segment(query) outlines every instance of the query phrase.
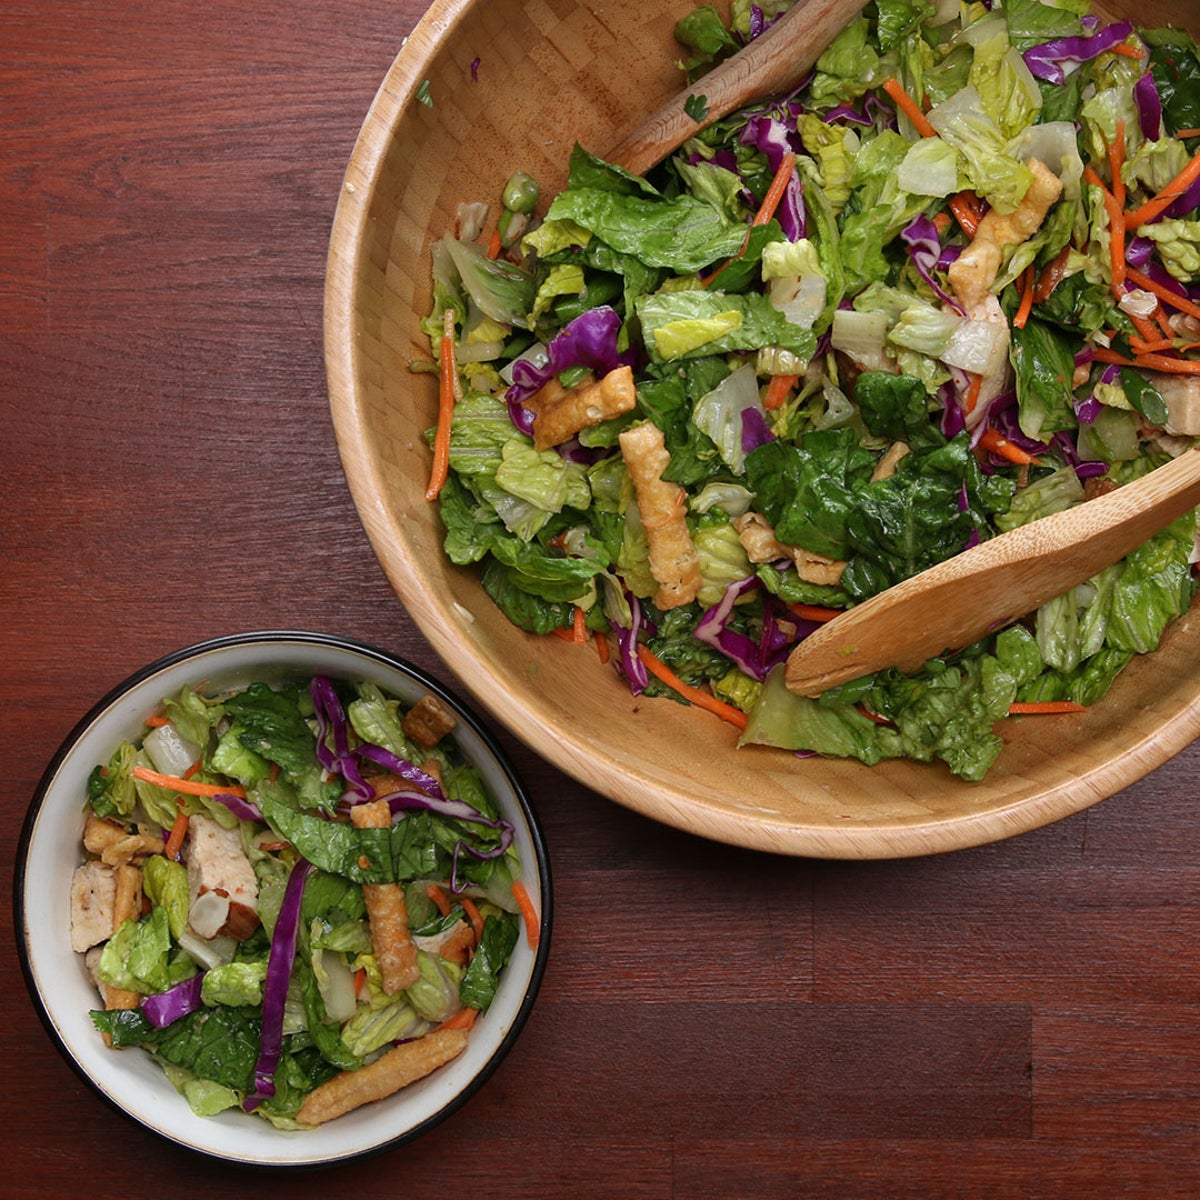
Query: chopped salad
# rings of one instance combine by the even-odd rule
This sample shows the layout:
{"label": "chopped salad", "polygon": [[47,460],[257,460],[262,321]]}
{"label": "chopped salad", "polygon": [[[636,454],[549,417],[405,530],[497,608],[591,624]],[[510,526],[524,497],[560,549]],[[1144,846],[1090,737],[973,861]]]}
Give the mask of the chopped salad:
{"label": "chopped salad", "polygon": [[1152,651],[1195,594],[1196,516],[1187,514],[1112,568],[982,641],[931,661],[916,675],[888,669],[808,698],[787,690],[784,665],[794,646],[828,618],[983,540],[1119,487],[1196,445],[1200,413],[1200,54],[1187,31],[1102,22],[1080,1],[875,0],[835,38],[798,90],[707,124],[703,71],[762,32],[787,4],[735,1],[728,23],[709,5],[680,21],[697,131],[674,155],[641,177],[576,144],[565,190],[544,203],[535,181],[519,171],[507,182],[494,225],[486,203],[469,204],[433,249],[433,307],[426,324],[442,382],[428,498],[439,505],[450,560],[480,566],[483,589],[520,629],[594,646],[633,692],[701,704],[737,728],[739,742],[875,762],[899,756],[942,763],[966,780],[982,779],[1002,748],[995,724],[1018,713],[1074,712],[1096,701],[1134,656]]}
{"label": "chopped salad", "polygon": [[487,1012],[524,926],[536,946],[539,923],[521,877],[512,825],[500,814],[482,779],[454,745],[455,714],[431,694],[408,708],[370,682],[346,683],[319,678],[207,695],[187,687],[166,701],[138,740],[124,742],[89,776],[83,860],[71,883],[71,943],[84,959],[104,1003],[91,1014],[98,1032],[114,1047],[143,1046],[199,1116],[241,1108],[285,1129],[310,1128],[398,1090],[463,1053],[477,1016]]}

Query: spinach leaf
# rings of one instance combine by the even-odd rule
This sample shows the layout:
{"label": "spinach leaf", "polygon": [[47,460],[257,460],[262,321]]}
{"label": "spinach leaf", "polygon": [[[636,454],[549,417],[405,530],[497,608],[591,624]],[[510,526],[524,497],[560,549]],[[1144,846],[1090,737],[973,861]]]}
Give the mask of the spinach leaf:
{"label": "spinach leaf", "polygon": [[1073,403],[1074,352],[1068,339],[1047,322],[1032,316],[1023,328],[1013,327],[1009,357],[1014,369],[1021,430],[1030,438],[1045,440],[1056,431],[1075,428],[1077,424]]}
{"label": "spinach leaf", "polygon": [[1169,135],[1177,130],[1200,128],[1200,55],[1195,41],[1184,30],[1164,29],[1143,31],[1143,36],[1151,49],[1150,67],[1162,105],[1164,122]]}
{"label": "spinach leaf", "polygon": [[519,925],[517,917],[509,912],[498,915],[489,913],[485,918],[479,944],[463,977],[459,990],[460,998],[465,1006],[485,1011],[493,1000],[499,984],[499,975],[511,956],[519,935]]}

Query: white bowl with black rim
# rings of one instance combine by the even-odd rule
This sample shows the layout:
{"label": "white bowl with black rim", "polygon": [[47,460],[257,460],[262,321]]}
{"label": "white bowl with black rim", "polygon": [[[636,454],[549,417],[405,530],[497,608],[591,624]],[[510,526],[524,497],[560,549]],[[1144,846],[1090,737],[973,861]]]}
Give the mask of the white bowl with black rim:
{"label": "white bowl with black rim", "polygon": [[[14,889],[18,948],[28,988],[48,1032],[70,1065],[103,1099],[137,1123],[170,1141],[220,1160],[277,1168],[329,1166],[406,1143],[450,1115],[484,1083],[512,1046],[529,1016],[544,972],[550,944],[551,898],[549,864],[544,840],[529,798],[505,753],[476,715],[445,687],[409,663],[363,643],[309,632],[267,631],[227,636],[188,647],[144,667],[104,696],[73,728],[48,766],[32,798],[19,842]],[[105,1045],[88,1015],[100,1002],[79,954],[72,951],[69,935],[71,875],[83,856],[81,839],[88,774],[124,740],[141,735],[147,715],[185,685],[223,688],[316,675],[374,683],[407,706],[432,693],[453,711],[459,721],[451,737],[464,759],[476,768],[504,818],[512,824],[524,882],[541,920],[537,949],[520,937],[491,1006],[476,1022],[462,1056],[399,1092],[312,1130],[287,1131],[235,1109],[212,1117],[197,1117],[148,1054],[135,1048],[116,1052]]]}

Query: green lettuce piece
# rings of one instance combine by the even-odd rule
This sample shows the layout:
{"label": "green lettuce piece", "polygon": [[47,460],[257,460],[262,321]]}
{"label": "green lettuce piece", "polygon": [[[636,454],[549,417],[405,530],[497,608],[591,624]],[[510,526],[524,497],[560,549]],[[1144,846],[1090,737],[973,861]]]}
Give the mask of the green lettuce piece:
{"label": "green lettuce piece", "polygon": [[712,61],[727,51],[736,49],[738,44],[726,28],[718,11],[711,5],[700,5],[677,23],[673,34],[679,43],[694,51],[695,55],[687,64],[692,69]]}
{"label": "green lettuce piece", "polygon": [[1147,237],[1156,243],[1158,253],[1169,273],[1177,279],[1190,283],[1200,276],[1200,219],[1177,218],[1164,220],[1139,227],[1138,235]]}
{"label": "green lettuce piece", "polygon": [[247,747],[240,738],[244,728],[236,723],[231,725],[222,736],[213,752],[209,765],[212,770],[237,780],[244,785],[250,786],[268,777],[271,772],[271,764],[263,757]]}
{"label": "green lettuce piece", "polygon": [[1022,51],[1041,43],[1065,37],[1081,36],[1084,31],[1079,17],[1088,10],[1089,0],[1071,0],[1051,6],[1042,0],[1007,0],[1004,6],[1009,40],[1013,46]]}
{"label": "green lettuce piece", "polygon": [[1009,42],[1006,23],[1003,19],[994,19],[973,28],[988,31],[988,36],[975,35],[973,60],[968,82],[979,94],[984,110],[1004,138],[1011,139],[1036,120],[1041,106],[1041,95],[1036,82],[1018,52]]}
{"label": "green lettuce piece", "polygon": [[210,968],[204,975],[202,982],[202,999],[205,1005],[246,1006],[261,1006],[267,965],[265,961],[236,961]]}
{"label": "green lettuce piece", "polygon": [[191,688],[185,685],[176,696],[163,699],[163,714],[185,740],[202,747],[207,745],[210,733],[220,722],[225,713],[222,703],[204,699]]}
{"label": "green lettuce piece", "polygon": [[1147,193],[1154,194],[1166,188],[1186,165],[1190,157],[1184,142],[1172,137],[1166,137],[1156,140],[1144,140],[1128,153],[1122,172],[1122,178],[1130,188],[1140,185]]}
{"label": "green lettuce piece", "polygon": [[880,56],[870,42],[870,26],[867,18],[858,18],[848,24],[818,58],[810,90],[813,103],[817,108],[832,107],[838,104],[850,103],[863,94],[876,82],[875,75],[880,63]]}
{"label": "green lettuce piece", "polygon": [[503,257],[489,258],[481,245],[461,241],[451,235],[441,238],[441,243],[457,271],[464,289],[474,303],[486,316],[504,325],[528,326],[535,295],[534,279],[526,270]]}
{"label": "green lettuce piece", "polygon": [[98,979],[110,986],[145,995],[156,994],[170,987],[169,957],[171,946],[170,930],[166,909],[157,906],[139,920],[127,919],[104,945],[97,968]]}
{"label": "green lettuce piece", "polygon": [[566,250],[587,245],[592,236],[589,230],[569,219],[545,220],[534,230],[523,236],[522,247],[525,252],[534,252],[544,259]]}
{"label": "green lettuce piece", "polygon": [[481,584],[485,592],[513,625],[532,633],[542,635],[570,625],[573,615],[573,603],[548,599],[523,587],[521,573],[490,557],[485,564]]}
{"label": "green lettuce piece", "polygon": [[[131,772],[139,760],[139,752],[131,741],[121,741],[106,764],[97,765],[90,773],[87,783],[87,798],[95,814],[103,819],[115,816],[128,816],[137,804],[138,795]],[[173,811],[169,820],[173,822]]]}
{"label": "green lettuce piece", "polygon": [[746,215],[746,206],[742,199],[743,181],[737,173],[712,162],[702,161],[691,163],[680,158],[674,165],[690,194],[714,207],[732,221],[742,221]]}
{"label": "green lettuce piece", "polygon": [[729,585],[744,579],[752,573],[752,567],[735,529],[727,521],[716,523],[702,523],[693,533],[693,541],[698,557],[702,583],[696,600],[702,605],[709,606],[719,603]]}
{"label": "green lettuce piece", "polygon": [[834,209],[840,209],[850,197],[852,172],[851,159],[846,147],[847,127],[825,123],[815,113],[805,113],[797,119],[797,128],[806,151],[814,158],[826,198]]}
{"label": "green lettuce piece", "polygon": [[656,199],[591,189],[566,190],[555,198],[546,213],[549,220],[568,219],[583,227],[618,252],[631,255],[650,266],[666,268],[683,275],[737,253],[745,236],[745,225],[733,222],[714,205],[684,192],[672,199]]}
{"label": "green lettuce piece", "polygon": [[341,1028],[341,1040],[353,1055],[364,1057],[396,1041],[417,1037],[428,1031],[429,1025],[420,1017],[405,996],[401,994],[392,1000],[377,1007],[360,1005],[353,1017]]}
{"label": "green lettuce piece", "polygon": [[545,276],[538,285],[531,312],[532,319],[536,322],[550,307],[557,298],[567,295],[579,295],[585,291],[586,283],[583,268],[577,264],[556,264],[551,266]]}
{"label": "green lettuce piece", "polygon": [[518,940],[520,927],[518,918],[512,913],[493,914],[487,913],[477,948],[462,978],[458,993],[463,1005],[483,1012],[488,1009],[497,992],[501,972],[509,960]]}
{"label": "green lettuce piece", "polygon": [[1033,179],[1029,169],[1008,152],[1010,139],[987,111],[978,89],[971,83],[928,111],[929,122],[943,139],[962,155],[965,174],[977,192],[1002,213],[1012,212],[1019,204]]}
{"label": "green lettuce piece", "polygon": [[162,1060],[161,1065],[168,1080],[185,1099],[196,1116],[212,1116],[241,1104],[241,1097],[236,1091],[224,1085],[198,1078],[188,1069]]}
{"label": "green lettuce piece", "polygon": [[503,490],[548,513],[558,513],[563,507],[585,508],[589,505],[591,497],[583,467],[562,457],[553,450],[537,451],[526,439],[513,437],[501,449],[501,460],[495,472],[495,481]]}
{"label": "green lettuce piece", "polygon": [[463,968],[424,950],[417,950],[420,979],[403,993],[420,1018],[436,1025],[447,1019],[460,1009],[459,986],[463,976]]}
{"label": "green lettuce piece", "polygon": [[1157,648],[1166,626],[1188,609],[1197,585],[1188,561],[1195,539],[1195,514],[1190,512],[1127,556],[1113,590],[1105,645],[1117,650],[1148,653]]}
{"label": "green lettuce piece", "polygon": [[152,903],[165,911],[170,935],[176,939],[188,928],[189,890],[186,867],[161,855],[153,855],[146,859],[142,870],[143,890]]}
{"label": "green lettuce piece", "polygon": [[1072,382],[1074,371],[1074,354],[1071,341],[1049,323],[1032,316],[1022,328],[1012,327],[1009,357],[1014,369],[1021,431],[1032,439],[1046,440],[1053,432],[1076,428]]}
{"label": "green lettuce piece", "polygon": [[1007,531],[1041,518],[1070,508],[1082,502],[1084,498],[1083,488],[1074,468],[1066,466],[1035,480],[1025,487],[1017,491],[1007,512],[998,516],[995,522],[999,530]]}
{"label": "green lettuce piece", "polygon": [[815,353],[816,339],[812,331],[796,326],[770,304],[768,297],[755,293],[739,295],[705,290],[659,293],[638,298],[636,309],[652,361],[662,363],[702,355],[707,356],[779,346],[806,362]]}

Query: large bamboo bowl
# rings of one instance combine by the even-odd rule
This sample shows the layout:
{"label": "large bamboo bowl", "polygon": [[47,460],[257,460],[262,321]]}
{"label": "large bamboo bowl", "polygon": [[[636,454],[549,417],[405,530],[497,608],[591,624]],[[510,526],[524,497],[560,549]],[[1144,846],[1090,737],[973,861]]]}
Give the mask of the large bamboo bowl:
{"label": "large bamboo bowl", "polygon": [[[478,199],[493,203],[514,168],[534,174],[547,197],[562,187],[573,141],[601,154],[680,86],[672,28],[692,0],[647,4],[640,0],[436,0],[400,51],[379,90],[350,159],[333,226],[326,287],[325,342],[333,419],[347,477],[367,533],[399,597],[440,656],[499,721],[560,769],[624,806],[705,837],[773,852],[843,859],[903,857],[983,844],[1043,826],[1105,798],[1158,766],[1200,734],[1200,617],[1194,611],[1173,629],[1160,652],[1131,666],[1102,701],[1082,716],[1028,719],[1012,725],[1000,760],[984,783],[965,784],[938,767],[893,761],[872,769],[849,761],[806,759],[763,748],[735,750],[733,731],[715,718],[664,700],[640,702],[595,654],[553,638],[535,638],[511,626],[486,597],[472,572],[454,567],[443,557],[438,511],[423,499],[430,454],[421,434],[435,422],[436,382],[408,370],[410,360],[430,353],[416,323],[430,310],[430,244],[452,225],[460,202]],[[1195,24],[1195,0],[1146,0],[1135,13],[1142,24]]]}

